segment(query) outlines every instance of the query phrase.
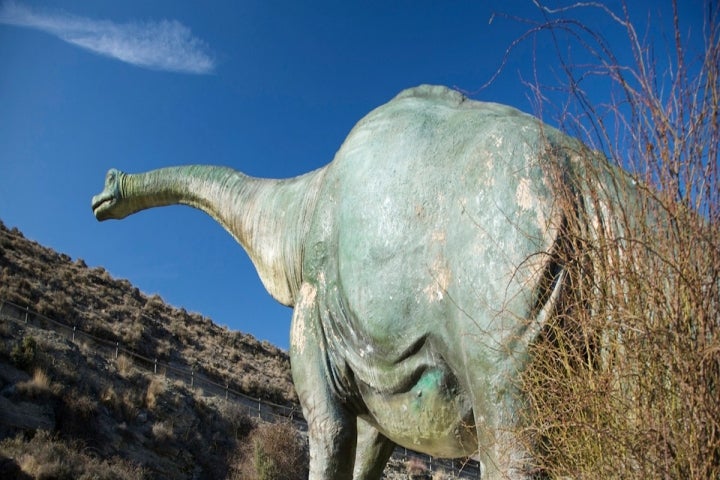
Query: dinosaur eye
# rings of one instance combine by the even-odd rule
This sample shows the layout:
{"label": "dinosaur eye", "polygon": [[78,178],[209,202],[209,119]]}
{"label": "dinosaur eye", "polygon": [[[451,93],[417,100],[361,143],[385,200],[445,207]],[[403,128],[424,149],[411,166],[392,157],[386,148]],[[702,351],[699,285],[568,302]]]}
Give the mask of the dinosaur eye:
{"label": "dinosaur eye", "polygon": [[106,185],[110,185],[110,184],[115,182],[116,176],[116,172],[113,170],[109,170],[106,176]]}

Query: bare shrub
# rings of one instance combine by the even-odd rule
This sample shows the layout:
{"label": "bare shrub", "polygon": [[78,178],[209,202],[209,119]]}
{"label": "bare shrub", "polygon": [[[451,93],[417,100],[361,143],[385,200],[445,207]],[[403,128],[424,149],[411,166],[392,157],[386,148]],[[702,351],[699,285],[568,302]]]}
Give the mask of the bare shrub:
{"label": "bare shrub", "polygon": [[439,469],[441,470],[436,470],[432,475],[432,480],[448,480],[452,478],[451,475],[444,471],[445,470]]}
{"label": "bare shrub", "polygon": [[224,401],[220,407],[220,414],[228,423],[235,439],[244,439],[256,426],[255,420],[248,415],[245,408],[234,402]]}
{"label": "bare shrub", "polygon": [[416,457],[412,457],[406,461],[405,465],[407,474],[408,474],[409,478],[414,478],[425,477],[428,471],[426,463],[421,459]]}
{"label": "bare shrub", "polygon": [[163,443],[175,440],[175,434],[172,422],[166,421],[161,421],[153,424],[152,428],[152,432],[154,439],[158,442]]}
{"label": "bare shrub", "polygon": [[144,394],[131,388],[122,390],[119,394],[112,385],[105,388],[101,394],[101,403],[110,409],[122,420],[128,422],[134,421],[140,411],[144,401]]}
{"label": "bare shrub", "polygon": [[120,407],[120,412],[126,421],[134,421],[140,411],[143,404],[142,393],[136,390],[128,389],[123,392]]}
{"label": "bare shrub", "polygon": [[60,385],[52,383],[48,375],[41,369],[38,368],[34,370],[32,378],[26,381],[20,382],[16,385],[18,394],[29,398],[44,399],[59,395],[62,389]]}
{"label": "bare shrub", "polygon": [[[57,286],[52,286],[50,291],[46,295],[41,298],[36,307],[37,311],[42,314],[51,318],[62,320],[66,320],[72,317],[73,305],[72,299],[66,292],[59,290]],[[52,280],[57,280],[56,278]]]}
{"label": "bare shrub", "polygon": [[132,376],[135,372],[135,367],[132,358],[124,354],[120,354],[116,360],[116,366],[120,375],[124,378],[128,378]]}
{"label": "bare shrub", "polygon": [[36,360],[38,352],[38,347],[36,339],[31,336],[25,336],[22,341],[14,346],[11,352],[11,359],[15,365],[22,369],[30,368]]}
{"label": "bare shrub", "polygon": [[151,410],[155,408],[157,404],[159,398],[166,390],[166,380],[162,377],[154,376],[150,381],[146,392],[145,399],[145,404],[147,408]]}
{"label": "bare shrub", "polygon": [[265,424],[259,425],[250,435],[247,442],[239,451],[231,468],[231,480],[307,480],[308,473],[307,469],[308,459],[307,450],[298,433],[290,422],[283,423]]}
{"label": "bare shrub", "polygon": [[[559,192],[559,204],[572,213],[565,227],[566,244],[557,259],[565,271],[566,292],[553,317],[531,349],[532,361],[519,380],[525,403],[522,438],[535,454],[533,469],[551,477],[643,479],[647,478],[720,479],[720,241],[720,186],[718,179],[720,136],[720,22],[718,10],[705,3],[704,52],[689,52],[676,1],[672,1],[671,48],[663,55],[643,43],[624,4],[619,14],[598,3],[581,3],[555,10],[539,6],[546,20],[530,33],[546,33],[556,49],[565,84],[559,89],[568,93],[566,102],[557,108],[559,125],[608,157],[611,163],[629,169],[629,176],[597,159],[598,154],[589,150],[574,153],[578,167],[568,189]],[[603,35],[570,16],[589,7],[626,33],[630,63],[620,63]],[[606,82],[609,101],[594,104],[587,89],[590,82]],[[532,85],[539,93],[539,103],[549,110],[543,85]],[[669,62],[667,70],[655,68],[660,57]],[[563,45],[577,46],[570,61]]]}
{"label": "bare shrub", "polygon": [[100,398],[101,402],[106,406],[112,408],[117,404],[118,400],[118,396],[116,392],[114,387],[111,385],[103,389],[101,393]]}
{"label": "bare shrub", "polygon": [[108,480],[140,480],[146,478],[146,474],[142,467],[117,457],[107,460],[101,460],[84,454],[81,443],[64,442],[53,437],[48,432],[39,431],[29,442],[25,442],[20,435],[14,439],[7,439],[0,442],[0,456],[15,459],[24,475],[31,478],[65,480],[87,479]]}

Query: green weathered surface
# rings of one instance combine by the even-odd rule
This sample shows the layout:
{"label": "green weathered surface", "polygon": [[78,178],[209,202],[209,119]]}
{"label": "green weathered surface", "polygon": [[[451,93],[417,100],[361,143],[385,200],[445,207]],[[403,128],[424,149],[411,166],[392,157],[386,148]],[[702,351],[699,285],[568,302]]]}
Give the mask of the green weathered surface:
{"label": "green weathered surface", "polygon": [[577,154],[588,154],[581,145],[529,116],[506,106],[471,101],[443,87],[424,86],[405,91],[358,122],[329,165],[304,176],[284,181],[253,179],[227,168],[206,166],[174,167],[132,176],[110,171],[104,192],[92,199],[97,219],[120,218],[145,208],[180,203],[201,208],[218,220],[249,253],[268,291],[280,302],[294,307],[290,351],[295,385],[310,427],[311,479],[377,479],[395,443],[437,456],[454,457],[474,454],[483,462],[486,478],[525,478],[516,463],[523,454],[507,429],[515,420],[512,380],[525,361],[527,343],[534,338],[563,288],[563,270],[551,253],[560,246],[563,220],[572,213],[556,201],[558,170],[572,176]]}

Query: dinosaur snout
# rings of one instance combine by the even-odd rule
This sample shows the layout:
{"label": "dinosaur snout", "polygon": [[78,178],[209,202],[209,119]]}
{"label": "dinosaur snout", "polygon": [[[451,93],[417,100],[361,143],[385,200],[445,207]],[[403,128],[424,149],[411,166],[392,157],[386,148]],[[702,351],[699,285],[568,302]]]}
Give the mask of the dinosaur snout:
{"label": "dinosaur snout", "polygon": [[105,181],[105,187],[103,191],[92,198],[91,206],[94,214],[97,220],[101,221],[112,218],[123,218],[114,215],[114,208],[120,199],[120,188],[119,188],[121,172],[115,169],[110,169],[107,174]]}

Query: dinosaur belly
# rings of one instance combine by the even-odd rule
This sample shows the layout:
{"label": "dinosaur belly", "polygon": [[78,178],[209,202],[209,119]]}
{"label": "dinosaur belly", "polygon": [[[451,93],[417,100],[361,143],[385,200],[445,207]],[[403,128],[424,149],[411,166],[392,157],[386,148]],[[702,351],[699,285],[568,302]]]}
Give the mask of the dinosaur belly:
{"label": "dinosaur belly", "polygon": [[387,437],[399,445],[435,456],[449,458],[467,456],[477,451],[477,440],[470,399],[458,387],[451,374],[440,368],[435,367],[426,369],[404,392],[380,392],[365,384],[360,385],[361,394],[370,415],[364,417]]}

